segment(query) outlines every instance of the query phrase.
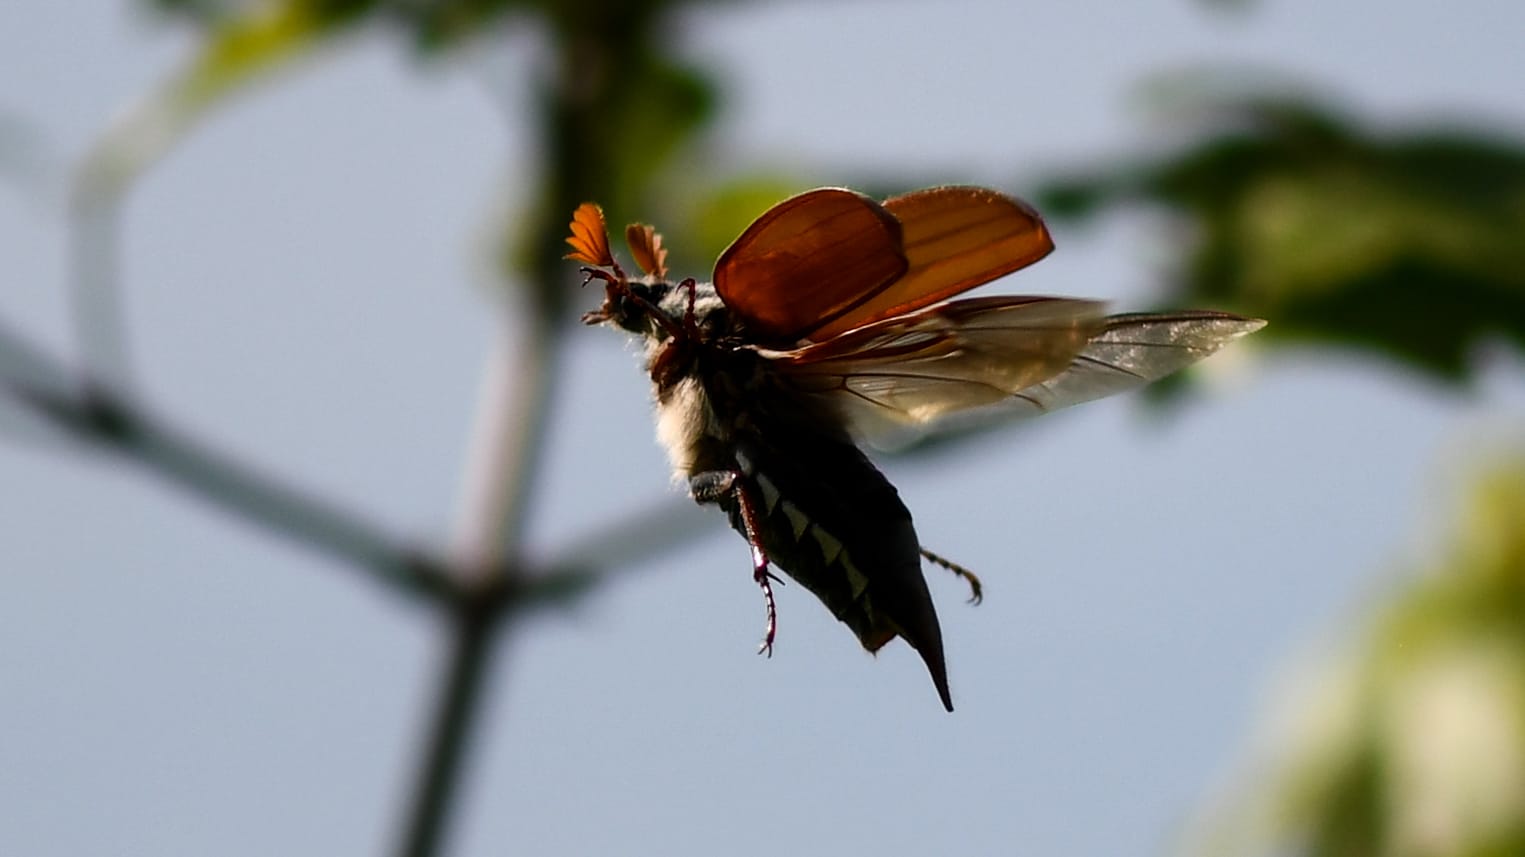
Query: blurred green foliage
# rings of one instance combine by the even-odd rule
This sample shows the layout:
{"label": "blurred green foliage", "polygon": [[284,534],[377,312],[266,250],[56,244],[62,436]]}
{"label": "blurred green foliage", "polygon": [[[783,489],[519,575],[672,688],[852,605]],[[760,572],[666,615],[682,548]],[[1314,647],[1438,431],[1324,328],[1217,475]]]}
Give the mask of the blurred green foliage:
{"label": "blurred green foliage", "polygon": [[[1191,240],[1175,288],[1162,303],[1227,308],[1273,321],[1261,341],[1326,343],[1366,350],[1452,382],[1468,378],[1479,343],[1494,336],[1525,346],[1525,143],[1464,129],[1375,132],[1329,107],[1302,98],[1251,96],[1210,105],[1194,142],[1164,158],[1099,165],[1077,175],[1048,182],[1039,195],[1040,207],[1050,217],[1087,218],[1140,202],[1165,208],[1188,224]],[[364,24],[401,32],[422,55],[433,55],[517,27],[539,28],[554,48],[538,77],[545,162],[538,191],[525,194],[516,222],[533,225],[505,243],[504,263],[546,282],[566,213],[585,199],[600,201],[614,225],[660,215],[677,263],[698,274],[758,211],[805,184],[779,175],[722,183],[699,176],[690,157],[681,172],[674,169],[714,115],[718,97],[711,77],[674,59],[662,36],[678,3],[656,0],[144,0],[157,11],[194,22],[208,32],[201,54],[139,114],[158,125],[106,136],[95,166],[111,188],[124,183],[201,114],[263,73]],[[536,297],[552,318],[565,317],[566,290],[546,287]],[[660,189],[674,186],[693,204],[676,204]],[[937,182],[907,179],[905,188]]]}
{"label": "blurred green foliage", "polygon": [[510,16],[521,15],[528,19],[555,19],[589,25],[600,21],[625,24],[658,16],[665,10],[681,4],[668,0],[272,0],[143,0],[157,11],[208,28],[222,27],[282,8],[301,10],[303,16],[330,30],[353,22],[374,22],[396,27],[406,33],[418,49],[426,53],[452,48],[479,36],[492,33],[494,27]]}
{"label": "blurred green foliage", "polygon": [[1213,855],[1304,855],[1316,857],[1493,857],[1525,854],[1525,451],[1516,450],[1498,459],[1481,459],[1442,550],[1405,585],[1393,592],[1340,658],[1315,665],[1316,672],[1292,688],[1290,713],[1265,748],[1267,758],[1244,784],[1244,798],[1219,818],[1217,835],[1205,853]]}
{"label": "blurred green foliage", "polygon": [[1040,195],[1040,208],[1051,217],[1087,218],[1139,203],[1164,208],[1189,226],[1190,247],[1174,290],[1165,298],[1171,306],[1205,305],[1232,309],[1271,320],[1263,337],[1285,341],[1327,343],[1372,351],[1439,378],[1460,382],[1469,376],[1477,344],[1496,335],[1525,349],[1525,142],[1460,130],[1371,132],[1337,111],[1305,100],[1249,97],[1210,108],[1195,142],[1162,159],[1102,165],[1078,176],[1049,182]]}

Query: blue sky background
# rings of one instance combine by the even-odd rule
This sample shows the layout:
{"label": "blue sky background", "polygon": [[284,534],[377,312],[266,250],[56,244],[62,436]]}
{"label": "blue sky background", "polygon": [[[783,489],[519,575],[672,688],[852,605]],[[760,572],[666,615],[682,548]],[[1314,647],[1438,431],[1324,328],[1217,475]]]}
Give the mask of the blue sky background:
{"label": "blue sky background", "polygon": [[[988,598],[970,609],[960,582],[933,571],[958,713],[944,714],[914,653],[898,644],[872,659],[799,587],[784,587],[776,657],[755,657],[762,612],[742,544],[714,513],[707,536],[620,576],[570,614],[539,616],[515,630],[496,674],[452,853],[585,855],[974,854],[1122,855],[1166,852],[1230,776],[1280,671],[1335,639],[1433,534],[1450,476],[1484,440],[1505,435],[1525,418],[1525,359],[1501,352],[1473,391],[1459,395],[1364,358],[1242,349],[1211,393],[1155,420],[1129,399],[1097,403],[992,435],[949,457],[886,463],[929,546],[981,572]],[[444,645],[429,616],[339,567],[215,512],[136,471],[28,433],[7,412],[0,429],[0,853],[17,855],[375,853],[393,841]],[[123,258],[136,377],[154,405],[248,457],[422,540],[447,539],[480,372],[491,343],[489,251],[495,217],[529,180],[528,92],[509,86],[506,107],[483,81],[522,79],[534,41],[521,36],[421,70],[390,37],[373,34],[326,55],[214,117],[144,180],[128,204]],[[722,164],[782,166],[835,183],[844,174],[936,176],[1023,192],[1024,177],[1171,140],[1169,124],[1139,107],[1140,78],[1208,63],[1279,69],[1382,124],[1463,119],[1517,135],[1525,131],[1525,6],[1504,0],[1455,4],[1266,0],[1244,15],[1158,0],[1144,3],[734,4],[692,13],[672,30],[672,50],[720,69],[729,96],[711,154]],[[69,167],[112,116],[179,65],[193,40],[120,2],[10,3],[0,7],[0,122],[20,123],[36,143],[24,180],[0,185],[0,314],[60,351],[68,349],[62,200]],[[634,355],[608,330],[574,335],[531,531],[536,551],[550,554],[622,512],[673,499]],[[1145,306],[1174,251],[1166,224],[1140,215],[1057,232],[1058,252],[997,290],[1094,296]]]}

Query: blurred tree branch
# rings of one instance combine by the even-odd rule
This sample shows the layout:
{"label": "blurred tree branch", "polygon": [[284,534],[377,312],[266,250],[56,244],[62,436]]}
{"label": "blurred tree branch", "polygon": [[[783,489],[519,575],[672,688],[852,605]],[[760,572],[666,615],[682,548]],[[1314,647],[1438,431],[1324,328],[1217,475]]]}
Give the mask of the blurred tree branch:
{"label": "blurred tree branch", "polygon": [[373,580],[406,596],[440,603],[488,601],[504,612],[563,604],[583,593],[601,576],[618,567],[611,556],[588,547],[621,540],[658,520],[675,524],[679,534],[693,529],[683,526],[669,505],[606,525],[573,543],[580,546],[538,567],[511,573],[507,568],[490,576],[500,582],[491,587],[476,587],[450,573],[448,562],[413,546],[393,540],[383,529],[235,458],[150,411],[135,400],[103,388],[78,383],[65,367],[0,323],[0,386],[19,404],[69,438],[127,460],[236,517],[278,533],[372,575]]}

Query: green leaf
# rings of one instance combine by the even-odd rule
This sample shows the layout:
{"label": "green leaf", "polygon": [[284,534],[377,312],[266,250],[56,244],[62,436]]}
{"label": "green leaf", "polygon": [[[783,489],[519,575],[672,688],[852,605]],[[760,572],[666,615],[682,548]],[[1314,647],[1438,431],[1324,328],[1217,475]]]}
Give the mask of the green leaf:
{"label": "green leaf", "polygon": [[80,203],[117,196],[142,171],[170,149],[204,115],[255,80],[283,66],[339,32],[373,6],[376,0],[277,0],[241,5],[231,12],[219,4],[162,3],[193,17],[208,28],[200,49],[187,66],[133,108],[103,134],[82,165],[76,192]]}

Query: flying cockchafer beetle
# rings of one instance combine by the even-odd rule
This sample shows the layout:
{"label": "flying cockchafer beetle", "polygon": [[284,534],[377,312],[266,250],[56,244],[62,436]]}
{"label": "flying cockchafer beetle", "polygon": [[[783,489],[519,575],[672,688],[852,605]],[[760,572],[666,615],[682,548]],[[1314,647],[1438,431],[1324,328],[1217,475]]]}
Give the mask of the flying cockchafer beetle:
{"label": "flying cockchafer beetle", "polygon": [[921,568],[924,558],[967,579],[978,602],[980,583],[969,571],[923,548],[899,493],[860,450],[857,441],[930,426],[964,412],[1040,413],[1140,386],[1192,364],[1265,322],[1214,311],[1106,315],[1100,302],[1056,297],[1002,296],[949,301],[951,297],[1026,266],[1049,254],[1054,245],[1038,213],[1017,199],[983,188],[941,186],[878,202],[850,190],[824,187],[787,199],[768,210],[720,255],[711,282],[669,281],[661,238],[649,225],[628,226],[626,240],[643,277],[629,277],[613,258],[601,209],[587,202],[574,213],[568,258],[584,263],[586,279],[605,283],[605,300],[584,322],[619,327],[643,339],[657,409],[657,434],[695,501],[719,506],[751,547],[753,576],[764,592],[767,617],[761,651],[771,654],[778,622],[770,564],[812,591],[871,653],[900,636],[921,655],[946,710],[953,711],[940,626]]}

